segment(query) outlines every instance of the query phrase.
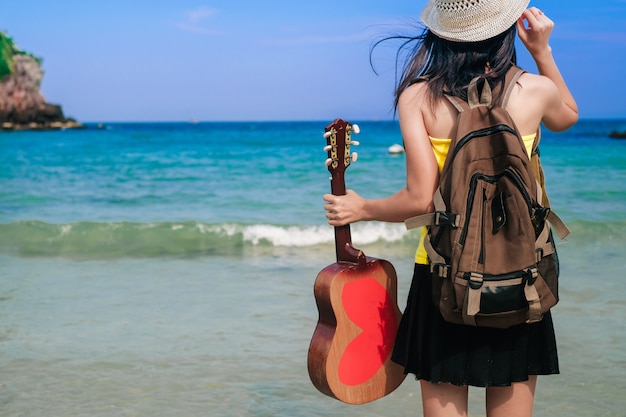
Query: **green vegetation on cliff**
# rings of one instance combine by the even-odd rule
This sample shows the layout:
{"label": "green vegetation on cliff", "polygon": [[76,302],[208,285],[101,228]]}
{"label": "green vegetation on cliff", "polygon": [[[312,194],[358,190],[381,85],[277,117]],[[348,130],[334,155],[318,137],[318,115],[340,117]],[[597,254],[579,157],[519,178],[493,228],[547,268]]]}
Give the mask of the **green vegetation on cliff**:
{"label": "green vegetation on cliff", "polygon": [[41,59],[31,54],[21,50],[16,46],[12,38],[5,33],[0,31],[0,80],[14,72],[13,61],[13,55],[29,55],[40,63],[41,63]]}

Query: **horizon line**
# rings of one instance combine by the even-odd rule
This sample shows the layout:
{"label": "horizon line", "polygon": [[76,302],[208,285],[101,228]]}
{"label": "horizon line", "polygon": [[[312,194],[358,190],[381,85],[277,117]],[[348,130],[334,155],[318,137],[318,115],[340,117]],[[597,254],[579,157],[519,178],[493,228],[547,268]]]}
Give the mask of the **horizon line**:
{"label": "horizon line", "polygon": [[[382,119],[376,118],[340,117],[325,119],[324,118],[316,119],[234,119],[214,120],[208,119],[204,120],[198,119],[176,120],[119,120],[97,121],[93,120],[85,121],[76,121],[81,124],[111,124],[134,123],[184,123],[189,124],[212,123],[310,123],[315,123],[335,120],[336,118],[355,120],[359,120],[363,122],[398,122],[397,118]],[[596,116],[598,117],[588,117],[580,118],[578,122],[585,121],[626,121],[626,117]]]}

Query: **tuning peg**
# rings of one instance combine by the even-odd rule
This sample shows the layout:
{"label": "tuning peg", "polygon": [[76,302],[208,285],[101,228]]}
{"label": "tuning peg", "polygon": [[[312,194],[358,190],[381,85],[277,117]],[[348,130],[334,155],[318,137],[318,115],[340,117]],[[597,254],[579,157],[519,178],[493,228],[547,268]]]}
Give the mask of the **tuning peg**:
{"label": "tuning peg", "polygon": [[352,127],[353,130],[355,134],[359,134],[360,132],[360,128],[357,124],[353,124]]}
{"label": "tuning peg", "polygon": [[350,141],[351,145],[355,146],[359,146],[360,144],[360,142],[358,141],[351,141],[353,140]]}
{"label": "tuning peg", "polygon": [[333,161],[332,162],[332,158],[328,158],[325,162],[325,164],[327,167],[331,165]]}
{"label": "tuning peg", "polygon": [[326,140],[327,139],[333,134],[329,131],[327,132],[325,132],[323,136]]}
{"label": "tuning peg", "polygon": [[354,152],[353,152],[351,156],[351,158],[352,162],[356,162],[358,158],[358,153]]}
{"label": "tuning peg", "polygon": [[328,145],[326,146],[325,146],[323,150],[326,152],[330,151],[332,149],[332,145]]}

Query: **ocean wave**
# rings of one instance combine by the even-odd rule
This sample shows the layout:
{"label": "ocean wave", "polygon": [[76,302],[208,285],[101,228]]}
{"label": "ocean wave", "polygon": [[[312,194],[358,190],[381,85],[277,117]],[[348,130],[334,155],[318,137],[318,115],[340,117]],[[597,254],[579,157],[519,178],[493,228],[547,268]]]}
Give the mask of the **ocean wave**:
{"label": "ocean wave", "polygon": [[[0,225],[0,253],[21,256],[65,257],[83,259],[105,259],[131,257],[204,256],[236,256],[244,254],[246,249],[258,247],[267,248],[302,248],[334,244],[334,233],[332,227],[325,225],[318,226],[226,223],[220,224],[209,224],[195,221],[138,223],[128,222],[83,222],[56,224],[37,221],[20,221]],[[403,225],[371,222],[352,226],[352,240],[359,245],[384,244],[395,243],[401,245],[408,237]]]}
{"label": "ocean wave", "polygon": [[[318,246],[332,247],[334,243],[334,229],[327,225],[296,225],[225,223],[213,224],[194,221],[176,222],[81,222],[58,224],[39,221],[18,221],[0,225],[0,254],[29,257],[64,257],[76,259],[96,259],[222,256],[243,256],[256,249],[262,249],[262,253],[267,254],[267,250],[305,250]],[[408,232],[403,225],[378,222],[365,222],[351,225],[352,243],[359,248],[384,248],[410,252],[415,250],[419,234],[416,230]],[[626,221],[605,222],[585,221],[567,222],[573,234],[566,240],[577,245],[585,245],[597,242],[624,247],[626,238]]]}

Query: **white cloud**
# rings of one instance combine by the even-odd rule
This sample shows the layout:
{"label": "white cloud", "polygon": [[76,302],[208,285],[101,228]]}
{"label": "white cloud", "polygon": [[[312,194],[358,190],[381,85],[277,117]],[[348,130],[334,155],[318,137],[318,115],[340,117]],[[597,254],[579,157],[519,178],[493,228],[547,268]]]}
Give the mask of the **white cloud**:
{"label": "white cloud", "polygon": [[175,22],[175,26],[181,30],[201,35],[216,36],[225,34],[225,32],[213,28],[207,24],[207,20],[211,20],[214,16],[218,14],[218,10],[210,7],[200,7],[198,8],[185,13],[185,19],[182,21]]}
{"label": "white cloud", "polygon": [[217,14],[218,13],[217,9],[206,7],[202,7],[186,13],[187,14],[187,21],[195,23],[200,22]]}

